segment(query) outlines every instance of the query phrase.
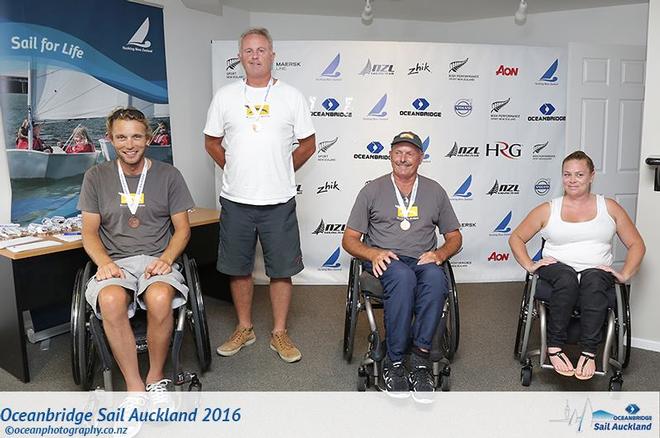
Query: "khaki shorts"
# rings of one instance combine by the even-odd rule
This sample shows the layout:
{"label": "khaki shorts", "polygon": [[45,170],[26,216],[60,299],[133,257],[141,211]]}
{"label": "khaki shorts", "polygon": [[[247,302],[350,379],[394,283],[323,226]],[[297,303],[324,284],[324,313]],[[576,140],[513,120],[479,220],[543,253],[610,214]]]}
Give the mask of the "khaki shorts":
{"label": "khaki shorts", "polygon": [[102,289],[111,285],[118,285],[132,292],[133,297],[128,307],[128,317],[133,318],[138,304],[142,309],[146,310],[146,305],[141,296],[148,286],[157,282],[163,282],[173,286],[176,292],[171,306],[174,310],[187,302],[188,289],[178,264],[174,262],[171,273],[163,275],[155,275],[146,280],[144,273],[146,267],[158,257],[143,255],[137,255],[113,261],[121,268],[125,278],[113,278],[97,281],[94,275],[89,281],[85,294],[86,300],[92,307],[97,317],[103,319],[97,303],[99,294]]}

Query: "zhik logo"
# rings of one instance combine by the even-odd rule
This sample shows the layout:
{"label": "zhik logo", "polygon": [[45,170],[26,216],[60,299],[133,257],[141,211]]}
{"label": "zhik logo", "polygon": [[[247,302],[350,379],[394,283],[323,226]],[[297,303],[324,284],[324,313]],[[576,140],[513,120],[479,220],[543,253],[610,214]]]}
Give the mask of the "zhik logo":
{"label": "zhik logo", "polygon": [[472,175],[469,175],[466,179],[455,192],[453,196],[459,198],[461,198],[466,199],[471,197],[473,193],[469,191],[470,186],[472,181]]}
{"label": "zhik logo", "polygon": [[335,251],[331,254],[329,258],[325,261],[320,269],[323,270],[325,269],[330,270],[338,269],[341,267],[341,263],[338,261],[340,256],[340,247],[337,247]]}
{"label": "zhik logo", "polygon": [[408,70],[408,75],[413,75],[418,74],[422,72],[426,72],[431,73],[431,71],[428,62],[423,62],[421,63],[417,62],[414,67],[409,67]]}
{"label": "zhik logo", "polygon": [[340,77],[342,73],[337,70],[339,66],[340,62],[340,54],[339,52],[328,65],[325,69],[321,74],[321,77],[324,78],[335,79]]}
{"label": "zhik logo", "polygon": [[512,218],[512,211],[510,211],[504,218],[496,227],[493,232],[503,234],[510,233],[512,228],[508,226]]}
{"label": "zhik logo", "polygon": [[558,59],[556,59],[547,70],[541,77],[539,81],[547,83],[554,83],[558,81],[558,78],[555,74],[558,67]]}
{"label": "zhik logo", "polygon": [[329,192],[330,190],[334,190],[341,191],[341,190],[338,185],[338,183],[335,179],[335,181],[329,182],[327,181],[322,185],[317,188],[317,194],[321,194]]}

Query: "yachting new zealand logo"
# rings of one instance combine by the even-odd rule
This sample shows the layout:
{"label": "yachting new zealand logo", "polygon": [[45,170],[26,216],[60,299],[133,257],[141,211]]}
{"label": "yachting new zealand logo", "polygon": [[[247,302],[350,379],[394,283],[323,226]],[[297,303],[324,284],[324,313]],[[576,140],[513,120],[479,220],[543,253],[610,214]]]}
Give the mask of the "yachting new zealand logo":
{"label": "yachting new zealand logo", "polygon": [[559,80],[557,75],[556,77],[556,73],[559,63],[557,58],[555,60],[539,79],[539,80],[534,83],[537,85],[550,86],[554,86],[559,85]]}
{"label": "yachting new zealand logo", "polygon": [[319,269],[321,271],[332,271],[341,270],[341,264],[339,261],[341,250],[339,245],[334,252],[328,258]]}
{"label": "yachting new zealand logo", "polygon": [[341,80],[341,73],[338,69],[340,64],[341,57],[339,52],[337,54],[322,72],[316,80]]}
{"label": "yachting new zealand logo", "polygon": [[366,120],[387,120],[387,111],[385,111],[385,107],[387,103],[387,94],[384,94],[377,102],[374,106],[369,112],[363,119]]}
{"label": "yachting new zealand logo", "polygon": [[478,74],[471,74],[467,73],[462,69],[467,63],[468,65],[469,58],[465,58],[464,60],[457,60],[449,63],[448,79],[454,81],[464,81],[471,82],[475,81],[480,78]]}
{"label": "yachting new zealand logo", "polygon": [[147,38],[150,28],[150,24],[149,17],[146,17],[144,21],[129,40],[122,48],[123,50],[130,51],[148,53],[153,53],[153,50],[150,48],[152,44]]}
{"label": "yachting new zealand logo", "polygon": [[454,200],[472,200],[472,192],[469,190],[472,182],[472,175],[469,175],[458,188],[454,193],[451,199]]}

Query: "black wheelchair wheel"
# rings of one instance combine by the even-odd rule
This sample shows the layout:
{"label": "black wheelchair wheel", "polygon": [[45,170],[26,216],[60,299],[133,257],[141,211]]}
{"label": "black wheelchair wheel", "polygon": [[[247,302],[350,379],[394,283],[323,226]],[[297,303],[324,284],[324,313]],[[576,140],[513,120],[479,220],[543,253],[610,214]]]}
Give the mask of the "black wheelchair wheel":
{"label": "black wheelchair wheel", "polygon": [[347,291],[345,307],[345,319],[343,343],[343,356],[347,363],[351,363],[353,356],[354,342],[357,323],[357,319],[359,298],[359,260],[354,258],[351,262],[349,271]]}
{"label": "black wheelchair wheel", "polygon": [[521,349],[525,326],[527,317],[526,314],[529,301],[529,290],[531,287],[531,276],[528,274],[526,277],[523,293],[521,300],[517,330],[514,348],[514,359],[520,360],[523,353]]}
{"label": "black wheelchair wheel", "polygon": [[622,364],[622,368],[626,369],[630,361],[631,349],[631,320],[629,300],[629,290],[628,285],[622,285],[622,301],[624,312],[624,319],[623,323],[625,332],[624,359]]}
{"label": "black wheelchair wheel", "polygon": [[202,295],[202,291],[195,260],[184,254],[183,259],[184,269],[186,278],[189,283],[189,296],[187,301],[190,311],[187,319],[192,333],[193,333],[199,366],[202,372],[206,372],[209,369],[212,359],[209,332]]}
{"label": "black wheelchair wheel", "polygon": [[93,341],[87,327],[87,317],[88,310],[85,298],[85,290],[87,281],[91,276],[92,265],[89,261],[84,268],[79,270],[76,276],[73,293],[70,324],[71,328],[71,352],[72,372],[74,381],[77,385],[81,385],[85,389],[89,389],[93,375],[95,360],[95,353],[93,345]]}
{"label": "black wheelchair wheel", "polygon": [[445,265],[445,270],[449,286],[448,302],[447,311],[444,316],[445,322],[445,328],[442,339],[442,348],[444,355],[448,360],[452,360],[458,349],[460,336],[460,322],[458,296],[453,272],[448,261]]}

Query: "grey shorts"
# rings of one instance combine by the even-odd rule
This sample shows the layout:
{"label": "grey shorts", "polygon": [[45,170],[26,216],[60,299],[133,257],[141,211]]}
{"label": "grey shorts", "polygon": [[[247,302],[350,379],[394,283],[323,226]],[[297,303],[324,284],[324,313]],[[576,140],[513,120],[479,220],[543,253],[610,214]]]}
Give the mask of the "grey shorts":
{"label": "grey shorts", "polygon": [[304,270],[296,210],[295,197],[282,204],[259,206],[237,203],[221,197],[220,202],[222,207],[219,225],[219,240],[217,270],[231,276],[245,276],[253,273],[257,237],[263,249],[266,275],[271,278],[288,278]]}
{"label": "grey shorts", "polygon": [[97,281],[94,276],[89,280],[85,294],[87,302],[91,305],[99,319],[103,319],[97,303],[99,294],[102,289],[111,285],[117,285],[121,286],[132,293],[133,297],[128,307],[128,317],[133,318],[138,304],[142,309],[146,310],[146,305],[141,296],[148,286],[157,282],[163,282],[173,286],[176,292],[172,304],[173,309],[177,308],[186,303],[187,299],[188,291],[183,275],[179,272],[180,268],[176,262],[172,266],[172,270],[169,274],[152,276],[147,280],[144,275],[145,268],[157,257],[144,255],[137,255],[113,261],[123,270],[125,278],[112,278],[100,281]]}

